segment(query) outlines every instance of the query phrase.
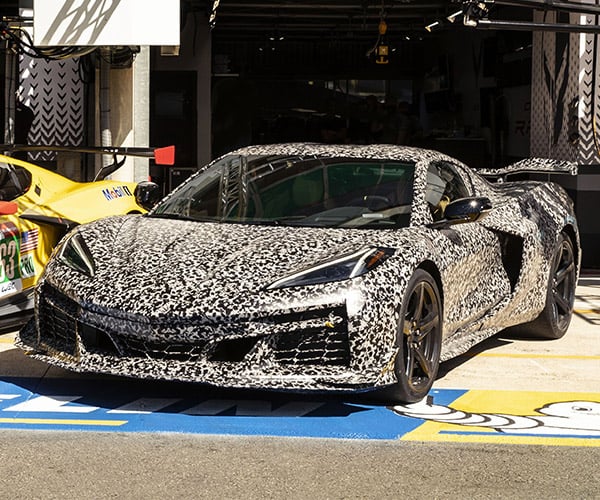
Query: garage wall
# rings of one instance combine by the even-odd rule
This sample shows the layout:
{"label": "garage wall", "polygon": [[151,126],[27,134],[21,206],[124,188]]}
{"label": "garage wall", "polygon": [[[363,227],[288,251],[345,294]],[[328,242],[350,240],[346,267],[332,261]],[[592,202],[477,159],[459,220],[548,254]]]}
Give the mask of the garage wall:
{"label": "garage wall", "polygon": [[[584,117],[590,113],[591,103],[587,93],[591,90],[589,78],[579,84],[580,70],[586,75],[585,66],[589,64],[581,50],[585,45],[585,35],[545,32],[535,32],[533,38],[531,151],[532,155],[586,163],[599,161],[590,146],[594,139],[590,136],[591,128]],[[535,22],[556,23],[579,23],[578,16],[560,15],[549,12],[536,12],[534,18]]]}
{"label": "garage wall", "polygon": [[[600,193],[600,137],[597,130],[600,117],[600,60],[598,52],[598,36],[589,34],[534,33],[532,80],[532,121],[531,138],[532,156],[548,157],[573,161],[579,164],[579,173],[577,177],[556,176],[556,181],[561,183],[569,192],[574,201],[580,230],[584,268],[600,268],[600,220],[597,216],[597,200]],[[536,13],[535,20],[539,22],[553,22],[579,24],[583,21],[589,24],[598,24],[597,16],[559,15],[548,13]]]}
{"label": "garage wall", "polygon": [[[48,61],[38,58],[33,58],[23,55],[19,62],[19,82],[17,94],[21,103],[32,111],[35,117],[28,135],[28,143],[33,144],[48,144],[68,146],[80,146],[83,140],[84,128],[84,84],[80,77],[78,58],[55,61]],[[52,160],[56,153],[52,153],[43,159]]]}
{"label": "garage wall", "polygon": [[172,72],[192,71],[197,73],[197,91],[196,95],[198,124],[197,131],[197,166],[205,165],[211,158],[211,36],[206,19],[196,19],[192,17],[185,22],[184,29],[181,35],[180,55],[176,56],[160,56],[160,48],[156,47],[152,50],[150,67],[152,72],[156,71],[163,72],[174,71]]}
{"label": "garage wall", "polygon": [[[600,163],[600,154],[597,133],[597,122],[600,115],[600,80],[597,76],[600,71],[600,59],[598,55],[598,37],[591,34],[578,35],[578,40],[573,44],[579,51],[579,67],[577,73],[580,81],[579,86],[579,163],[588,165]],[[598,20],[596,16],[583,16],[587,24],[597,24]]]}

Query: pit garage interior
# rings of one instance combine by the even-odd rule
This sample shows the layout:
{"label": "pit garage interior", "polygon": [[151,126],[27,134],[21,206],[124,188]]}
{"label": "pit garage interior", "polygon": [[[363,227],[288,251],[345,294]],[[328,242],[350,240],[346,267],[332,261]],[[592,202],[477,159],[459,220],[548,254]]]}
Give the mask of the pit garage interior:
{"label": "pit garage interior", "polygon": [[[176,145],[176,165],[168,168],[136,163],[119,174],[136,181],[148,175],[168,192],[200,166],[231,149],[250,144],[304,141],[339,143],[401,143],[443,151],[475,168],[503,166],[532,155],[577,162],[580,174],[575,178],[556,177],[574,199],[581,229],[584,268],[600,268],[600,222],[595,214],[600,183],[600,142],[597,137],[596,117],[600,112],[597,45],[598,2],[537,0],[487,1],[386,0],[377,2],[336,0],[314,1],[180,0],[180,43],[176,46],[119,46],[67,52],[45,50],[32,56],[3,31],[0,48],[0,89],[3,94],[0,129],[5,143],[22,142],[77,146],[99,145],[108,126],[112,145]],[[32,158],[77,180],[90,180],[99,166],[94,158],[73,159],[49,155]],[[4,31],[26,23],[35,5],[33,0],[7,1],[0,8]],[[108,91],[111,115],[103,125],[102,91]],[[53,61],[43,56],[60,53]]]}

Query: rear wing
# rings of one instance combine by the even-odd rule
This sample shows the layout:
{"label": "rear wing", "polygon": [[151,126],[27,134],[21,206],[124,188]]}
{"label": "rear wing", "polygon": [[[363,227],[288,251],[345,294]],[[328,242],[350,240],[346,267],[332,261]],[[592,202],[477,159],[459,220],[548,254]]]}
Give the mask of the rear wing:
{"label": "rear wing", "polygon": [[540,158],[531,158],[518,161],[504,168],[492,169],[478,169],[477,172],[484,177],[496,180],[498,182],[503,182],[507,176],[512,174],[527,173],[558,174],[564,174],[577,175],[578,171],[578,164],[568,161]]}
{"label": "rear wing", "polygon": [[[170,146],[159,148],[133,147],[90,147],[68,146],[36,145],[20,145],[6,144],[0,146],[0,150],[8,153],[17,152],[46,152],[50,151],[63,152],[70,152],[113,155],[113,163],[102,167],[93,180],[103,179],[114,172],[124,164],[125,157],[130,156],[140,157],[152,159],[159,165],[173,165],[175,161],[175,146]],[[121,160],[116,157],[123,156]]]}

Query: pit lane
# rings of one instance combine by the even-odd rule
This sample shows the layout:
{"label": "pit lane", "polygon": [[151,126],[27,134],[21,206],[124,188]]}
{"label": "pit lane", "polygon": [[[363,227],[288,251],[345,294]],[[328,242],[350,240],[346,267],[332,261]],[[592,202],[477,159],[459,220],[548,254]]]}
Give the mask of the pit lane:
{"label": "pit lane", "polygon": [[18,429],[119,432],[168,432],[215,435],[272,436],[385,440],[507,443],[600,447],[600,277],[584,274],[577,289],[576,312],[569,331],[562,340],[550,341],[530,341],[497,335],[458,358],[442,364],[439,377],[426,401],[413,405],[389,407],[372,403],[366,397],[303,396],[253,391],[221,390],[188,384],[136,380],[75,374],[30,359],[13,346],[14,332],[0,336],[0,429]]}

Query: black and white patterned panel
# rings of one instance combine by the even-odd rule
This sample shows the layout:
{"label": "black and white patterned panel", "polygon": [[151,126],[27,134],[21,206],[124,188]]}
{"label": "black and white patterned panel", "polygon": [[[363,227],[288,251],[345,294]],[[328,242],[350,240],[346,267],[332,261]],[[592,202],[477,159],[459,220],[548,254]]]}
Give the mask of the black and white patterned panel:
{"label": "black and white patterned panel", "polygon": [[[532,70],[531,155],[573,161],[577,160],[579,147],[576,138],[579,126],[577,120],[579,109],[580,90],[579,85],[580,60],[579,49],[582,42],[579,34],[544,32],[534,32],[533,37]],[[552,12],[535,11],[533,21],[543,23],[579,23],[579,16],[573,15],[567,20]]]}
{"label": "black and white patterned panel", "polygon": [[[600,108],[597,97],[600,93],[600,82],[597,76],[600,69],[600,62],[597,57],[598,49],[598,35],[586,34],[581,36],[581,45],[579,54],[580,62],[580,71],[579,94],[580,98],[579,121],[579,163],[584,164],[594,164],[600,162],[599,146],[600,142],[597,133],[597,127],[600,122]],[[597,25],[599,21],[598,16],[588,15],[580,17],[589,25]],[[595,0],[583,0],[582,3],[597,4]]]}
{"label": "black and white patterned panel", "polygon": [[[532,156],[537,156],[544,157],[547,149],[545,115],[543,112],[545,104],[546,96],[545,92],[542,92],[542,86],[543,64],[542,60],[543,48],[543,32],[534,32],[532,43],[532,82],[531,105],[530,151]],[[539,12],[535,12],[534,17],[534,22],[540,22],[542,16]]]}
{"label": "black and white patterned panel", "polygon": [[[82,144],[84,133],[84,85],[79,74],[79,64],[78,59],[68,59],[57,61],[48,61],[43,59],[21,56],[19,66],[19,96],[21,101],[34,112],[34,119],[28,137],[28,144],[72,146],[78,146]],[[55,153],[39,153],[30,157],[39,161],[51,161],[55,159]]]}
{"label": "black and white patterned panel", "polygon": [[[581,97],[579,85],[579,76],[581,69],[580,50],[583,40],[580,34],[574,33],[568,35],[569,39],[569,46],[568,85],[564,101],[565,108],[562,119],[562,132],[560,136],[560,148],[561,154],[552,158],[570,161],[577,162],[580,148],[579,129],[579,123],[580,103]],[[570,24],[581,22],[580,16],[576,14],[570,15]]]}

